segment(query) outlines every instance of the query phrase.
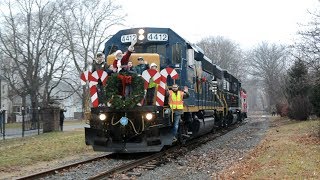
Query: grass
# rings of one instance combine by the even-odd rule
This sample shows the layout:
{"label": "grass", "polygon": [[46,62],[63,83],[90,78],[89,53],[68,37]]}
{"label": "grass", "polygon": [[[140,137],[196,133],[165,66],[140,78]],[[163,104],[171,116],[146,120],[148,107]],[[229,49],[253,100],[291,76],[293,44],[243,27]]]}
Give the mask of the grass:
{"label": "grass", "polygon": [[22,128],[22,123],[7,123],[6,125],[5,123],[5,128]]}
{"label": "grass", "polygon": [[320,179],[320,119],[307,121],[289,121],[285,119],[277,118],[272,121],[272,126],[267,133],[266,137],[262,143],[254,150],[251,153],[244,161],[240,162],[224,172],[223,176],[227,179],[231,178],[242,179]]}
{"label": "grass", "polygon": [[50,161],[70,156],[77,154],[84,153],[92,151],[91,147],[85,145],[84,135],[84,131],[71,131],[69,132],[58,132],[46,133],[36,136],[5,140],[0,142],[0,171],[5,171],[12,168],[16,167],[20,167],[34,164],[34,163],[46,161]]}
{"label": "grass", "polygon": [[[17,122],[13,123],[9,123],[5,124],[5,128],[22,128],[22,123],[20,122],[17,123]],[[66,120],[68,121],[64,121],[64,125],[73,125],[84,124],[84,121],[78,120],[74,121],[76,120],[70,120],[72,121],[68,120],[70,121]]]}

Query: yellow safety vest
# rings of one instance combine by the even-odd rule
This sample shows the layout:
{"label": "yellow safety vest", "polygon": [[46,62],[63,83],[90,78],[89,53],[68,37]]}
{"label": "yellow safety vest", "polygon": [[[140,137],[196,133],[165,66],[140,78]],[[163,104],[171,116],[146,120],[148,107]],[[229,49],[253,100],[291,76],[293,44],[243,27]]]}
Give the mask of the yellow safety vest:
{"label": "yellow safety vest", "polygon": [[174,93],[171,89],[169,92],[170,95],[169,100],[169,104],[171,109],[183,109],[183,93],[180,91],[179,91],[176,93]]}
{"label": "yellow safety vest", "polygon": [[149,88],[157,87],[158,84],[156,83],[151,79],[150,79],[148,87]]}

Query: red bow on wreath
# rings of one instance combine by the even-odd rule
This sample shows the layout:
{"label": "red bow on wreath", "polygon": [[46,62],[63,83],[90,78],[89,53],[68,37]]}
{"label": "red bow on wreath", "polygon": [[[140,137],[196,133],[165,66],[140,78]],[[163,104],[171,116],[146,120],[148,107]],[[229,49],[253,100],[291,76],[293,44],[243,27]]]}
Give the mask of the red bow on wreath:
{"label": "red bow on wreath", "polygon": [[132,78],[133,77],[129,76],[119,74],[118,77],[120,79],[122,83],[122,96],[126,95],[125,94],[125,90],[126,84],[131,84]]}

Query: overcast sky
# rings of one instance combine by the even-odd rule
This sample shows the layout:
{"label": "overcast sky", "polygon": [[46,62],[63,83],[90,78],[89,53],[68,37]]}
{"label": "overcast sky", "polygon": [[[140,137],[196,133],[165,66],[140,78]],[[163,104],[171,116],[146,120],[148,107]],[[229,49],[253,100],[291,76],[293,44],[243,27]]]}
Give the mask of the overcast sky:
{"label": "overcast sky", "polygon": [[122,5],[124,12],[128,15],[126,24],[128,28],[135,27],[169,27],[175,31],[184,38],[195,43],[208,36],[223,36],[239,43],[242,48],[249,48],[262,41],[266,41],[274,43],[291,43],[299,27],[298,23],[302,23],[307,22],[310,18],[306,10],[314,10],[320,3],[318,0],[194,0],[125,0],[118,0],[118,4]]}

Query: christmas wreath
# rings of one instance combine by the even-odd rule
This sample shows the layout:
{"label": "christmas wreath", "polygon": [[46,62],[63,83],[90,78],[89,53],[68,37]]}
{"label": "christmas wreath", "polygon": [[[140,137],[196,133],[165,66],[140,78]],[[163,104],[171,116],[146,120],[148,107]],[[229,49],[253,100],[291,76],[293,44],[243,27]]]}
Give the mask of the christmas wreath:
{"label": "christmas wreath", "polygon": [[[108,77],[108,79],[105,88],[107,102],[111,103],[111,108],[118,109],[123,109],[132,108],[136,106],[142,99],[144,96],[144,81],[141,77],[136,74],[120,73],[115,73]],[[126,97],[124,93],[125,91],[126,86],[131,86],[132,90],[130,94]]]}

